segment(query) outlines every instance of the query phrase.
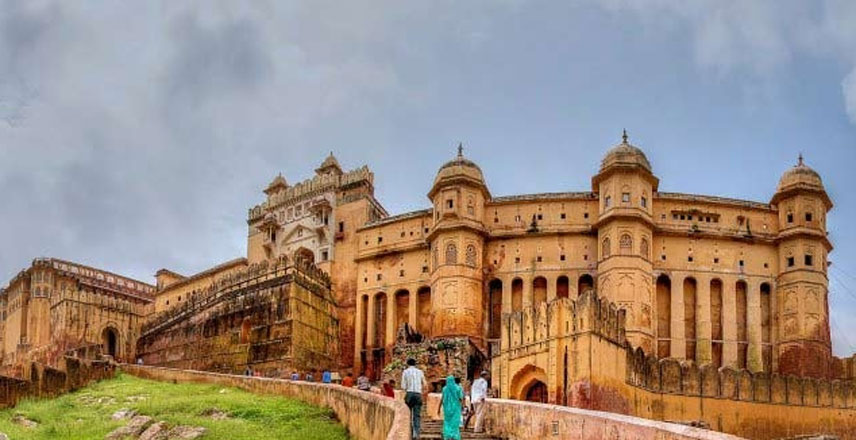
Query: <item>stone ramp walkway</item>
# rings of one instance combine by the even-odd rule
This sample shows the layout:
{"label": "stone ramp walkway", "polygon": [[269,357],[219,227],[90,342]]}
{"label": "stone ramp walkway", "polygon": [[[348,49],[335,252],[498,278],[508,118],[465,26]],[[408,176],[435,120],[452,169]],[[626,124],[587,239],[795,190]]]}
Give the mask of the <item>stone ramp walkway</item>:
{"label": "stone ramp walkway", "polygon": [[[420,440],[442,440],[442,434],[443,422],[439,420],[429,420],[423,419],[421,429]],[[461,430],[462,440],[500,440],[500,438],[483,433],[474,433],[471,426]]]}

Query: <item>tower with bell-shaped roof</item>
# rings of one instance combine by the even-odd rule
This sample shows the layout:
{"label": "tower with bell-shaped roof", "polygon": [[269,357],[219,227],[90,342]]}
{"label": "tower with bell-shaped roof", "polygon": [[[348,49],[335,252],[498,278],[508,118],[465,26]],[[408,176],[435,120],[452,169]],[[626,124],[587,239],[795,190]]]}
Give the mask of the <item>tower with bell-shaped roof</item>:
{"label": "tower with bell-shaped roof", "polygon": [[[779,222],[778,243],[779,269],[776,283],[774,321],[778,323],[773,334],[756,336],[762,348],[765,340],[775,348],[774,369],[781,374],[791,374],[804,376],[825,377],[830,374],[831,346],[829,327],[828,300],[827,255],[833,248],[826,234],[826,215],[833,205],[825,190],[820,175],[805,164],[801,154],[797,164],[783,174],[771,202],[778,210]],[[751,340],[749,360],[761,356],[760,349],[753,356]]]}
{"label": "tower with bell-shaped roof", "polygon": [[[652,194],[657,190],[659,181],[652,171],[651,165],[642,150],[630,144],[625,130],[621,142],[607,152],[602,161],[599,172],[592,179],[592,189],[599,197],[599,215],[595,225],[598,238],[598,269],[597,292],[627,311],[626,332],[628,340],[635,346],[640,347],[647,353],[653,353],[657,336],[655,332],[651,275],[652,271],[651,254],[654,223],[652,217]],[[681,346],[673,350],[672,356],[681,355]]]}
{"label": "tower with bell-shaped roof", "polygon": [[484,241],[487,231],[482,221],[485,202],[491,198],[480,167],[463,156],[463,146],[459,144],[457,156],[440,167],[428,196],[433,205],[433,223],[427,239],[431,250],[431,261],[432,320],[431,337],[448,337],[461,336],[470,337],[476,345],[484,348],[483,331],[483,257]]}

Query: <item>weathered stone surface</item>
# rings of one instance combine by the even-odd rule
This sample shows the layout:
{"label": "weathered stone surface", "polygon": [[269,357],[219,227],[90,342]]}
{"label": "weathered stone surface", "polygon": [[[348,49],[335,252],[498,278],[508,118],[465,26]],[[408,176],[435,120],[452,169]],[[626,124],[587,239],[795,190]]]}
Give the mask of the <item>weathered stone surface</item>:
{"label": "weathered stone surface", "polygon": [[138,437],[152,422],[152,417],[138,415],[133,417],[126,425],[118,428],[113,431],[106,436],[104,440],[121,440],[127,437]]}
{"label": "weathered stone surface", "polygon": [[204,427],[177,426],[169,430],[167,437],[170,440],[191,440],[199,438],[203,436],[207,431]]}
{"label": "weathered stone surface", "polygon": [[139,436],[138,440],[166,440],[168,436],[169,429],[167,423],[163,421],[159,421],[151,425]]}
{"label": "weathered stone surface", "polygon": [[36,428],[38,425],[38,423],[32,420],[31,420],[20,414],[16,414],[16,415],[12,417],[12,422],[19,425],[29,429]]}
{"label": "weathered stone surface", "polygon": [[223,411],[216,408],[211,408],[201,412],[203,416],[209,417],[214,420],[223,420],[229,418],[229,414]]}
{"label": "weathered stone surface", "polygon": [[130,418],[136,416],[137,414],[136,410],[124,408],[115,412],[111,415],[112,420],[117,420]]}

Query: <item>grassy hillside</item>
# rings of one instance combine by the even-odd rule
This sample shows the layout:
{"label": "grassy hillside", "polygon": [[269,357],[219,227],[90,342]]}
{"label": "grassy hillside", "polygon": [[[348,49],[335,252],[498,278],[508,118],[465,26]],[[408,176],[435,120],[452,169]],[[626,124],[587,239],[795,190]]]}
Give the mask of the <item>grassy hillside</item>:
{"label": "grassy hillside", "polygon": [[[203,439],[243,440],[284,439],[331,440],[348,438],[345,428],[336,422],[330,410],[316,407],[294,400],[274,396],[258,395],[233,388],[198,384],[175,384],[145,380],[121,373],[114,379],[103,381],[80,390],[54,399],[24,401],[14,408],[0,411],[0,431],[15,440],[36,439],[102,439],[114,429],[125,424],[127,420],[113,421],[110,416],[119,409],[130,408],[157,421],[163,420],[172,425],[202,426],[209,430]],[[19,414],[38,423],[36,428],[26,428],[12,421],[13,417]],[[228,414],[228,419],[218,420],[202,414],[215,408]]]}

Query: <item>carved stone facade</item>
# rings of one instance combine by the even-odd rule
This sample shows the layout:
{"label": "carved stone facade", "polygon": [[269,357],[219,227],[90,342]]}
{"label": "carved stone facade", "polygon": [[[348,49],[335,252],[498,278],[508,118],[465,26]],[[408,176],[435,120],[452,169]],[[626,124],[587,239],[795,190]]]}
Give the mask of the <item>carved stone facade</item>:
{"label": "carved stone facade", "polygon": [[479,167],[461,154],[441,167],[427,196],[434,208],[371,222],[359,230],[357,334],[355,363],[373,371],[387,362],[396,329],[405,321],[428,337],[467,337],[490,358],[496,353],[503,316],[563,298],[574,298],[591,288],[626,312],[626,338],[647,354],[713,366],[816,377],[830,377],[832,362],[827,303],[827,254],[833,249],[826,235],[826,213],[833,207],[818,175],[801,161],[783,176],[769,204],[716,197],[659,192],[659,181],[644,153],[625,138],[608,151],[592,181],[592,191],[492,197]]}
{"label": "carved stone facade", "polygon": [[102,270],[63,260],[43,258],[34,260],[30,267],[20,272],[0,294],[0,322],[2,342],[2,374],[22,376],[24,366],[35,361],[56,367],[68,349],[94,344],[102,344],[102,352],[119,360],[132,361],[135,355],[135,346],[141,326],[152,310],[155,286]]}
{"label": "carved stone facade", "polygon": [[204,291],[193,295],[180,305],[156,315],[145,324],[137,344],[138,355],[146,365],[235,373],[241,373],[248,367],[266,374],[284,374],[294,369],[302,371],[337,368],[339,363],[338,350],[339,327],[334,302],[331,295],[329,277],[310,262],[303,260],[290,260],[283,256],[270,265],[265,261],[224,277]]}

